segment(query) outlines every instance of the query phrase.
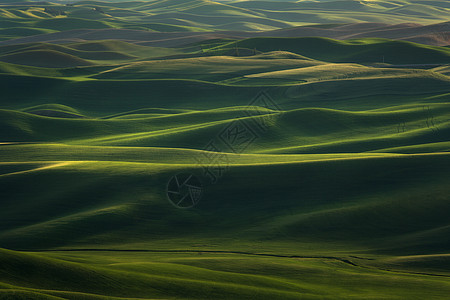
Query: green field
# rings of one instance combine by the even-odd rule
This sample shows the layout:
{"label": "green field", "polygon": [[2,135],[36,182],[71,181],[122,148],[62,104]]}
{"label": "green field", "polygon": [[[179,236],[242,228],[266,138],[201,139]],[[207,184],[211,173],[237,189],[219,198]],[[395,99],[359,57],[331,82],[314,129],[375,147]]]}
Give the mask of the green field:
{"label": "green field", "polygon": [[127,1],[123,2],[113,1],[21,1],[1,0],[0,5],[0,41],[21,37],[26,40],[48,36],[62,38],[66,40],[83,38],[96,39],[109,38],[131,40],[138,40],[145,36],[158,36],[167,42],[168,38],[185,36],[199,38],[202,33],[215,32],[218,37],[252,37],[252,34],[262,34],[269,37],[291,35],[295,32],[301,32],[301,36],[324,36],[333,38],[346,39],[353,37],[376,37],[412,40],[427,44],[445,45],[448,41],[448,32],[450,8],[446,0],[433,0],[360,1],[354,0],[310,1],[219,1],[199,0]]}
{"label": "green field", "polygon": [[411,23],[430,24],[447,21],[450,7],[446,1],[432,0],[362,1],[347,0],[343,1],[234,1],[180,0],[115,2],[105,1],[85,1],[69,2],[73,5],[66,5],[67,1],[60,3],[56,1],[48,2],[16,1],[0,1],[0,16],[6,19],[3,31],[0,35],[19,35],[26,36],[35,34],[28,28],[37,28],[44,31],[60,31],[74,29],[87,29],[120,28],[167,32],[217,30],[270,30],[304,25],[367,22],[372,22],[396,24],[401,23]]}
{"label": "green field", "polygon": [[[450,7],[446,1],[296,1],[164,1],[49,3],[0,1],[0,288],[0,299],[445,299],[450,292],[450,48],[444,42]],[[191,173],[202,182],[201,200],[191,209],[180,209],[169,201],[171,178]],[[311,30],[312,35],[288,34],[291,30]],[[436,40],[426,33],[439,28]],[[413,35],[420,27],[424,34]]]}

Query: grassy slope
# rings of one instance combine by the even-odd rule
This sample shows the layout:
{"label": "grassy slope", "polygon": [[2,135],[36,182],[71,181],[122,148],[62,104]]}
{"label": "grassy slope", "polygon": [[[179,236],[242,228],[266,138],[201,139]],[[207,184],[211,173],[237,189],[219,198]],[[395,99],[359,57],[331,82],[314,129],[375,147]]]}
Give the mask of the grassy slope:
{"label": "grassy slope", "polygon": [[[227,30],[247,30],[251,31],[279,29],[308,24],[372,22],[395,24],[402,23],[413,23],[428,24],[448,21],[449,6],[444,2],[438,1],[418,1],[414,0],[393,2],[385,1],[378,1],[374,3],[354,1],[331,1],[312,3],[276,1],[240,1],[223,3],[211,1],[199,0],[182,1],[176,0],[157,3],[149,3],[137,1],[116,2],[94,1],[81,1],[72,6],[66,6],[59,4],[48,4],[28,2],[21,6],[12,6],[7,3],[0,3],[0,17],[6,20],[7,30],[0,31],[0,39],[7,39],[31,35],[37,29],[49,32],[89,28],[94,29],[121,28],[157,31],[164,32],[182,31]],[[44,11],[46,7],[54,11]],[[56,12],[65,12],[60,15]]]}
{"label": "grassy slope", "polygon": [[281,50],[300,54],[314,59],[332,62],[382,62],[384,56],[384,62],[394,64],[413,64],[419,61],[424,64],[431,63],[445,64],[449,62],[450,52],[447,48],[428,46],[400,41],[392,41],[381,39],[366,39],[342,41],[338,41],[330,39],[313,37],[314,38],[253,38],[230,43],[210,49],[209,50],[213,51],[236,48],[255,49],[263,52]]}
{"label": "grassy slope", "polygon": [[[137,60],[148,59],[173,55],[183,53],[183,50],[141,46],[119,41],[105,40],[101,41],[94,41],[61,45],[46,43],[34,43],[17,45],[5,46],[0,47],[0,61],[13,64],[20,65],[48,68],[66,68],[93,65],[110,65],[110,68],[116,68],[118,64],[130,63]],[[34,74],[37,75],[45,76],[49,70],[44,69],[42,74]],[[62,77],[64,73],[71,73],[62,70],[59,72]],[[56,77],[57,72],[52,71],[52,77]],[[94,71],[92,73],[84,75],[92,75]]]}
{"label": "grassy slope", "polygon": [[[96,299],[165,298],[217,299],[244,298],[280,299],[443,298],[450,292],[448,260],[450,155],[449,82],[446,65],[427,70],[367,65],[382,60],[390,64],[448,63],[449,49],[376,39],[364,39],[341,42],[322,38],[219,40],[184,49],[150,48],[112,40],[60,45],[34,44],[0,47],[0,62],[0,87],[2,91],[0,120],[0,246],[29,252],[0,250],[0,298],[47,299]],[[388,13],[395,12],[397,20],[436,22],[446,10],[442,1],[433,10],[403,2],[370,4],[348,1],[321,3],[292,3],[289,12],[275,12],[278,3],[252,1],[226,4],[204,1],[171,1],[115,3],[86,1],[70,9],[69,18],[52,18],[40,9],[24,11],[2,7],[0,13],[10,18],[8,36],[31,33],[17,30],[38,25],[50,31],[88,27],[197,31],[200,26],[211,29],[278,28],[294,24],[300,15],[303,23],[332,17],[335,22],[354,20],[345,10],[359,10],[358,18],[371,21],[390,20]],[[218,154],[226,171],[215,185],[203,171],[211,154],[200,150],[213,139],[223,151],[232,152],[217,136],[238,118],[253,128],[258,137],[242,154]],[[170,205],[164,193],[168,179],[180,172],[195,172],[204,182],[204,198],[194,210],[180,210]],[[246,117],[249,102],[261,90],[268,91],[282,111],[259,110],[268,116],[263,132],[255,126],[262,117]],[[148,252],[80,251],[84,249],[152,250]],[[50,65],[45,59],[36,67],[37,58],[62,57]],[[39,250],[76,249],[72,252],[33,251]],[[91,11],[93,5],[102,7],[106,14]],[[177,59],[161,59],[174,54]],[[80,61],[90,66],[76,66]]]}
{"label": "grassy slope", "polygon": [[[107,292],[108,296],[119,297],[124,295],[124,290],[128,290],[127,295],[149,299],[172,298],[183,294],[185,298],[207,299],[252,298],[256,297],[264,299],[308,299],[357,299],[370,293],[376,297],[385,297],[394,298],[399,294],[416,297],[438,298],[448,292],[448,286],[444,279],[431,280],[422,275],[409,275],[384,271],[373,271],[363,268],[356,268],[336,260],[273,258],[225,254],[210,254],[194,255],[185,253],[173,254],[162,253],[158,254],[118,254],[112,255],[98,253],[76,254],[55,253],[51,255],[29,254],[7,251],[2,251],[2,261],[6,263],[7,270],[14,271],[20,268],[30,270],[27,278],[20,274],[14,274],[16,280],[2,292],[12,295],[17,288],[14,284],[19,281],[28,286],[22,293],[35,296],[40,295],[58,297],[74,299],[103,299],[95,294]],[[51,290],[55,285],[61,290],[67,289],[67,281],[70,277],[74,287],[79,287],[79,293],[55,291]],[[347,287],[353,285],[355,276],[360,279],[360,287],[348,292]],[[383,286],[386,277],[394,283],[387,288]],[[88,278],[93,276],[102,278],[94,284]],[[50,281],[54,282],[53,286],[46,285]],[[271,271],[271,275],[267,275],[268,267]]]}
{"label": "grassy slope", "polygon": [[[164,184],[175,172],[186,171],[203,172],[194,159],[203,154],[182,149],[79,147],[41,144],[2,146],[2,156],[15,162],[1,165],[2,194],[13,201],[2,202],[2,245],[21,249],[58,247],[69,248],[145,249],[182,250],[180,254],[145,255],[138,252],[125,257],[120,253],[76,252],[72,255],[43,253],[36,257],[18,253],[2,252],[2,282],[17,290],[28,288],[35,292],[78,299],[83,296],[72,292],[118,296],[154,298],[173,296],[204,298],[226,298],[257,294],[266,299],[281,299],[313,296],[334,298],[389,297],[426,294],[437,299],[447,293],[448,279],[423,275],[409,275],[408,272],[448,274],[445,268],[435,267],[425,259],[436,253],[446,253],[448,197],[448,168],[450,163],[448,154],[419,155],[362,154],[284,156],[231,155],[229,169],[218,185],[206,186],[206,196],[194,211],[181,211],[170,206],[164,196]],[[252,256],[197,253],[216,250],[289,255],[312,256],[316,259],[300,259]],[[404,255],[423,255],[407,257],[416,267],[406,268],[388,258],[400,253]],[[85,284],[83,278],[96,278],[96,284]],[[396,289],[386,282],[396,280]],[[63,261],[48,261],[49,256]],[[356,267],[338,260],[351,261]],[[353,256],[375,259],[368,261]],[[26,271],[26,277],[21,274],[17,270]],[[80,264],[62,262],[74,260]]]}
{"label": "grassy slope", "polygon": [[[260,298],[353,297],[370,294],[373,298],[425,293],[438,299],[449,286],[446,278],[431,279],[426,275],[409,275],[405,272],[447,274],[445,269],[433,266],[433,255],[448,252],[448,82],[445,76],[427,75],[429,71],[417,71],[417,87],[424,94],[412,97],[414,77],[405,70],[385,79],[379,73],[363,73],[358,90],[349,78],[338,75],[332,83],[311,74],[307,84],[272,87],[269,90],[283,106],[297,107],[273,114],[268,128],[246,152],[269,154],[228,155],[228,170],[218,185],[206,185],[204,200],[194,211],[181,211],[170,206],[164,196],[165,183],[173,174],[189,170],[203,176],[202,166],[198,164],[204,153],[189,149],[200,149],[237,117],[243,117],[247,107],[223,107],[229,105],[230,94],[242,94],[232,100],[243,105],[260,88],[215,85],[203,100],[192,96],[211,84],[186,80],[123,82],[129,88],[136,84],[134,95],[142,95],[142,103],[137,96],[132,102],[121,104],[121,96],[112,91],[122,81],[79,81],[5,76],[10,110],[1,110],[2,141],[14,143],[0,145],[2,194],[11,200],[2,202],[2,245],[16,249],[64,248],[160,249],[160,250],[239,251],[272,254],[314,256],[309,272],[286,279],[285,274],[299,274],[295,267],[280,267],[279,257],[249,259],[245,254],[235,254],[229,259],[207,253],[199,259],[197,254],[186,253],[183,263],[173,262],[167,267],[162,261],[174,258],[173,254],[157,255],[133,254],[147,263],[130,263],[120,254],[75,253],[76,259],[63,253],[24,257],[20,253],[2,253],[24,261],[20,269],[41,264],[48,266],[50,256],[65,261],[74,259],[82,265],[63,265],[62,270],[49,270],[49,274],[62,272],[67,278],[78,278],[71,268],[91,272],[94,267],[96,276],[128,276],[121,291],[105,287],[112,283],[92,286],[70,284],[63,278],[59,287],[67,292],[48,291],[57,287],[45,280],[3,279],[3,284],[37,298],[39,294],[76,298],[99,293],[112,296],[157,297],[179,294],[163,287],[169,281],[178,283],[184,297],[191,294],[201,298],[253,295],[256,284]],[[177,95],[185,96],[177,102],[166,103],[165,106],[187,108],[211,106],[210,110],[143,109],[149,96],[143,92],[144,87],[153,92],[152,103],[156,106],[156,95],[175,100]],[[46,91],[51,87],[53,98],[61,87],[70,95],[77,91],[77,98],[66,98],[60,104],[42,104],[40,93],[48,99]],[[359,267],[341,263],[332,266],[336,273],[329,274],[330,256],[348,260]],[[14,82],[39,88],[28,95],[26,89],[13,95]],[[98,92],[86,99],[96,99],[96,105],[78,101],[84,90]],[[409,269],[395,259],[399,254],[418,266]],[[309,85],[319,84],[334,96],[327,102],[323,88],[311,89]],[[195,284],[173,274],[191,272]],[[90,261],[94,259],[114,259],[103,267]],[[398,282],[398,290],[385,284],[394,275]],[[354,278],[358,278],[359,292],[348,288]],[[253,276],[261,272],[266,281],[257,284]],[[373,102],[369,97],[384,94],[384,101]],[[104,101],[110,105],[107,111],[98,97],[106,92]],[[137,282],[153,281],[143,290]],[[179,95],[171,86],[185,86]],[[377,91],[373,85],[378,79],[383,89]],[[211,104],[210,95],[221,95]],[[189,107],[186,104],[186,97],[193,97]],[[38,142],[37,144],[15,144],[15,142]],[[14,271],[18,265],[3,265]],[[329,280],[320,281],[323,271]],[[380,282],[368,281],[367,278],[380,278]],[[348,69],[344,64],[335,71]]]}

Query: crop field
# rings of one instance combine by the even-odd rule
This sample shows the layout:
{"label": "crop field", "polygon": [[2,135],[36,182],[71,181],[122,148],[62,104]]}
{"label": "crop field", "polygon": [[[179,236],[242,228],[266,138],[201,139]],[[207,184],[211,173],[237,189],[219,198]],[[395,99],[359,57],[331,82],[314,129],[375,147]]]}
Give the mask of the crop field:
{"label": "crop field", "polygon": [[450,6],[447,1],[352,1],[212,1],[202,0],[41,2],[0,0],[0,299],[446,299],[450,293]]}

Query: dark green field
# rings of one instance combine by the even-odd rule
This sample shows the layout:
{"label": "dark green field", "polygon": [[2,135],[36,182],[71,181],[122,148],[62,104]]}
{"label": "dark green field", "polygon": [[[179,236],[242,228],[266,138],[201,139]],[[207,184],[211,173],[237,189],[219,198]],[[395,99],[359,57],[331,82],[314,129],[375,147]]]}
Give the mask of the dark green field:
{"label": "dark green field", "polygon": [[[0,299],[447,299],[450,291],[450,7],[446,1],[202,1],[142,1],[20,2],[0,0]],[[192,186],[188,189],[193,208],[180,208],[170,201],[174,175],[181,178],[190,173],[201,181],[201,197],[194,199]]]}

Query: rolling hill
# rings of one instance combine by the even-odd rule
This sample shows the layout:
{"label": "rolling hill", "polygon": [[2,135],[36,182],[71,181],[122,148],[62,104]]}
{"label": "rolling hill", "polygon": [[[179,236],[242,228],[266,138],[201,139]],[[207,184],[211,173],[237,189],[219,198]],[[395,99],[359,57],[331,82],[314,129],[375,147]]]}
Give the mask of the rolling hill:
{"label": "rolling hill", "polygon": [[393,64],[413,64],[419,60],[423,64],[446,64],[450,62],[449,57],[450,51],[446,48],[436,48],[408,42],[398,41],[392,41],[380,39],[359,39],[343,41],[339,41],[323,38],[254,38],[242,40],[215,47],[207,50],[217,51],[236,48],[253,49],[264,52],[280,50],[287,51],[303,55],[314,59],[332,62],[385,62]]}
{"label": "rolling hill", "polygon": [[[69,4],[54,2],[28,2],[13,5],[9,2],[0,3],[0,24],[5,27],[0,33],[0,40],[7,40],[35,35],[40,33],[47,34],[76,30],[109,30],[110,35],[102,39],[124,39],[121,30],[128,30],[128,41],[145,38],[147,42],[154,36],[150,33],[165,32],[165,40],[171,36],[176,36],[183,32],[186,37],[204,32],[219,33],[230,36],[252,37],[247,31],[267,37],[308,36],[320,36],[339,39],[373,37],[402,39],[410,41],[442,46],[448,45],[449,40],[448,5],[445,1],[418,1],[414,0],[393,2],[385,1],[319,1],[315,2],[299,1],[217,1],[195,0],[186,1],[174,0],[154,2],[130,1],[126,2],[90,1],[81,1]],[[37,40],[24,39],[28,42],[36,42]],[[139,36],[131,31],[138,30]],[[40,42],[48,42],[41,37]],[[70,38],[71,33],[65,37]]]}
{"label": "rolling hill", "polygon": [[445,299],[450,292],[450,197],[450,50],[448,43],[450,5],[444,1],[410,0],[388,1],[208,1],[204,0],[37,2],[0,1],[0,244],[0,299]]}

